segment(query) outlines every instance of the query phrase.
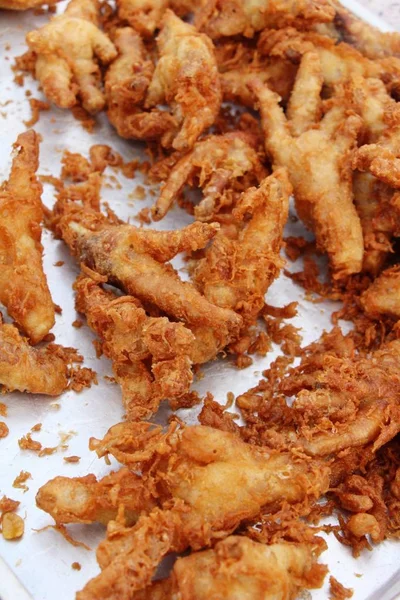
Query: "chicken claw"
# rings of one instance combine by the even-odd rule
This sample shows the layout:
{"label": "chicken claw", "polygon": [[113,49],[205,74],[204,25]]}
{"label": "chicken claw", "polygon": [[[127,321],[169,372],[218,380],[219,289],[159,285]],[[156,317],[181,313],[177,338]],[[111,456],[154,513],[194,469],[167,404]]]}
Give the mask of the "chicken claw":
{"label": "chicken claw", "polygon": [[279,104],[279,97],[255,79],[250,85],[259,102],[267,152],[271,154],[275,166],[287,166],[299,215],[306,225],[314,231],[318,246],[328,254],[334,278],[339,278],[361,271],[364,247],[361,225],[353,202],[350,154],[362,125],[361,119],[356,115],[347,116],[344,107],[333,106],[316,126],[320,109],[320,93],[323,82],[318,57],[314,52],[307,52],[303,57],[289,103],[288,112],[292,119],[288,122]]}
{"label": "chicken claw", "polygon": [[38,166],[39,142],[37,134],[31,130],[20,135],[15,145],[17,153],[13,161],[9,180],[0,187],[0,300],[7,308],[9,315],[13,318],[34,344],[40,342],[55,324],[55,311],[42,264],[41,223],[43,216],[41,200],[42,187],[35,175]]}
{"label": "chicken claw", "polygon": [[235,193],[234,185],[237,180],[246,176],[250,177],[249,185],[260,182],[266,175],[266,171],[260,160],[249,135],[242,132],[231,132],[221,136],[211,136],[204,140],[198,141],[191,152],[181,158],[173,168],[161,192],[160,196],[152,209],[153,219],[158,220],[163,218],[181,192],[185,184],[197,175],[200,186],[203,190],[203,198],[194,210],[195,218],[204,221],[215,219],[220,208],[233,203],[232,197]]}
{"label": "chicken claw", "polygon": [[76,104],[78,93],[81,99],[83,107],[90,113],[95,113],[103,109],[105,103],[105,99],[100,87],[101,76],[99,67],[95,60],[96,55],[103,64],[108,64],[116,57],[117,51],[111,41],[98,27],[99,0],[71,0],[64,14],[54,17],[49,23],[38,30],[31,31],[26,38],[28,45],[36,54],[36,76],[43,88],[44,95],[61,108],[70,108]]}
{"label": "chicken claw", "polygon": [[178,121],[180,128],[172,143],[174,150],[187,151],[192,147],[201,133],[213,124],[218,114],[222,99],[221,85],[212,43],[207,36],[198,32],[194,26],[184,22],[168,9],[163,19],[162,28],[157,40],[160,57],[148,90],[145,107],[150,108],[160,104],[166,103],[171,107],[173,115]]}

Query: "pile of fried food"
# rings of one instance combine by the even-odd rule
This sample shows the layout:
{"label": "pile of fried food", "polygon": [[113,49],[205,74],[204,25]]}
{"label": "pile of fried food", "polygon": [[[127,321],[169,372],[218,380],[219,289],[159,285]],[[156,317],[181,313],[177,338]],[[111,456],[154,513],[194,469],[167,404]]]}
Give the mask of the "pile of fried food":
{"label": "pile of fried food", "polygon": [[[66,359],[71,353],[53,344],[33,346],[46,339],[54,323],[54,308],[42,266],[41,222],[66,243],[82,270],[74,284],[76,307],[99,338],[95,348],[111,360],[114,377],[120,386],[127,419],[89,443],[99,457],[113,456],[123,466],[98,481],[93,474],[78,478],[56,477],[39,489],[36,503],[60,524],[100,522],[107,526],[106,538],[96,550],[101,572],[76,595],[79,600],[202,599],[214,598],[291,599],[303,588],[321,587],[328,569],[317,561],[326,544],[317,532],[330,532],[356,555],[389,537],[400,536],[400,335],[400,266],[395,263],[400,226],[400,34],[384,34],[359,20],[334,0],[119,0],[113,5],[92,0],[71,0],[65,11],[26,36],[29,51],[18,63],[35,76],[49,102],[68,110],[79,104],[91,115],[104,110],[120,137],[147,142],[152,161],[147,179],[163,184],[151,217],[159,222],[176,203],[195,217],[193,223],[179,230],[165,231],[123,223],[111,209],[101,211],[101,176],[107,164],[118,164],[119,158],[108,146],[92,146],[89,159],[67,152],[52,211],[42,209],[41,185],[35,174],[38,164],[38,137],[32,130],[20,135],[10,177],[0,190],[0,299],[16,325],[0,324],[0,383],[9,390],[58,395],[69,385]],[[243,422],[207,394],[196,426],[187,426],[174,415],[165,429],[147,422],[167,398],[172,409],[189,407],[199,400],[190,388],[198,366],[218,357],[235,357],[239,368],[251,364],[251,353],[265,354],[279,337],[284,354],[272,363],[257,386],[234,399]],[[285,265],[280,251],[285,245],[288,257],[304,259],[304,271],[290,275],[309,292],[344,302],[335,317],[353,321],[353,330],[345,336],[337,325],[308,347],[301,349],[298,335],[281,321],[295,314],[295,307],[270,307],[264,296]],[[315,243],[283,238],[292,193],[298,215],[315,237]],[[190,281],[184,281],[169,262],[184,251],[190,260]],[[152,580],[166,554],[181,553],[167,579]],[[327,256],[328,279],[320,280],[312,252]],[[0,0],[0,8],[24,9],[42,2]],[[331,577],[331,597],[346,598],[352,593]],[[338,525],[317,525],[319,518],[337,514]],[[195,203],[185,196],[188,186],[198,193]]]}

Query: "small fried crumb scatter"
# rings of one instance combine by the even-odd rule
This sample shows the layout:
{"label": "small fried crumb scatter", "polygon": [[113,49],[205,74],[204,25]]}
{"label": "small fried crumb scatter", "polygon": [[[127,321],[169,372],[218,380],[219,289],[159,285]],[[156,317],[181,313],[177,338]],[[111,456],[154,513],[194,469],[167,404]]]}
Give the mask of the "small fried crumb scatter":
{"label": "small fried crumb scatter", "polygon": [[20,503],[20,502],[9,498],[5,496],[3,496],[0,500],[0,516],[4,513],[10,512],[14,512],[18,507]]}
{"label": "small fried crumb scatter", "polygon": [[80,461],[80,457],[78,456],[73,455],[73,456],[64,457],[64,461],[67,463],[78,463]]}
{"label": "small fried crumb scatter", "polygon": [[21,538],[24,532],[24,520],[20,516],[12,512],[8,512],[3,515],[1,523],[2,527],[2,535],[5,540],[12,540]]}
{"label": "small fried crumb scatter", "polygon": [[332,576],[331,576],[329,580],[330,584],[330,596],[331,600],[344,600],[353,596],[353,590],[345,587],[341,584]]}
{"label": "small fried crumb scatter", "polygon": [[79,562],[73,562],[71,566],[73,570],[81,571],[79,570],[81,570],[81,566]]}
{"label": "small fried crumb scatter", "polygon": [[5,438],[9,433],[9,429],[5,422],[0,422],[0,438]]}
{"label": "small fried crumb scatter", "polygon": [[21,471],[20,473],[15,479],[12,485],[15,488],[24,490],[24,492],[28,491],[28,487],[25,483],[27,480],[32,478],[31,473],[26,471]]}
{"label": "small fried crumb scatter", "polygon": [[4,403],[0,402],[0,414],[1,416],[6,417],[7,415],[7,405]]}

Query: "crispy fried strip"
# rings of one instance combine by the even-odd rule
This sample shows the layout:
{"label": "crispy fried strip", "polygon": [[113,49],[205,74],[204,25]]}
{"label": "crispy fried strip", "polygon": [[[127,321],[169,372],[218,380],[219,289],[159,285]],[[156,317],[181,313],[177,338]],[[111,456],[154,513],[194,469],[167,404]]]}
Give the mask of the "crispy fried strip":
{"label": "crispy fried strip", "polygon": [[41,227],[43,212],[41,201],[42,187],[35,175],[38,165],[39,141],[36,133],[31,130],[18,136],[15,146],[17,153],[13,161],[9,179],[0,188],[0,300],[7,308],[8,312],[34,344],[40,342],[55,324],[55,312],[42,262]]}

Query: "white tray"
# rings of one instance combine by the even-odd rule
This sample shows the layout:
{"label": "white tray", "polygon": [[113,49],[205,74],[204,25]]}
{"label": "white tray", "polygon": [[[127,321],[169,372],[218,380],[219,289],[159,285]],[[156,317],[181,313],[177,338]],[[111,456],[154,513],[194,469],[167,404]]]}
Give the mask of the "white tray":
{"label": "white tray", "polygon": [[[97,371],[100,384],[78,394],[69,392],[57,399],[15,393],[0,397],[8,406],[7,422],[10,432],[7,438],[0,440],[0,493],[21,501],[20,514],[26,516],[24,537],[18,542],[5,542],[0,535],[0,554],[6,563],[0,562],[0,600],[26,600],[30,595],[24,591],[23,585],[35,600],[72,600],[76,591],[98,572],[95,553],[71,546],[56,532],[50,529],[39,533],[35,531],[51,523],[51,517],[35,507],[35,495],[39,487],[55,475],[82,476],[92,472],[101,477],[110,469],[88,450],[88,437],[93,436],[101,437],[110,426],[120,421],[123,414],[119,388],[103,379],[103,375],[111,375],[110,363],[105,359],[97,360],[91,341],[95,338],[86,326],[77,330],[70,325],[76,318],[71,287],[78,270],[63,244],[44,232],[45,266],[54,301],[64,309],[54,328],[57,342],[78,348],[85,357],[85,364]],[[30,110],[24,89],[13,84],[12,58],[25,52],[24,36],[26,32],[43,24],[48,17],[0,11],[0,130],[1,134],[0,181],[7,177],[10,164],[10,147],[24,127],[22,121],[30,118]],[[398,542],[385,541],[372,552],[366,552],[357,560],[332,536],[328,537],[329,550],[322,555],[322,561],[329,565],[331,573],[345,585],[354,588],[354,600],[393,600],[399,594]],[[69,112],[53,108],[48,112],[43,112],[35,128],[43,137],[40,160],[40,173],[58,175],[60,171],[60,160],[64,149],[85,154],[94,143],[108,143],[128,160],[140,155],[140,147],[118,138],[102,116],[100,125],[91,136],[74,119]],[[302,329],[304,344],[317,338],[324,329],[331,329],[330,315],[339,305],[329,302],[310,304],[304,300],[304,292],[284,275],[268,291],[268,303],[281,306],[293,300],[300,301],[299,315],[291,322]],[[209,390],[221,401],[225,401],[227,391],[241,393],[259,381],[261,373],[278,354],[277,349],[265,359],[256,360],[250,368],[239,372],[227,362],[217,361],[204,368],[205,376],[195,383],[195,388],[202,394]],[[103,197],[122,218],[132,218],[142,207],[151,205],[153,196],[140,201],[127,197],[142,179],[128,180],[117,174],[122,189],[103,188]],[[46,446],[56,446],[59,441],[59,432],[76,431],[66,452],[40,458],[29,451],[19,451],[18,440],[40,421],[43,431],[32,436]],[[105,534],[101,526],[70,526],[73,535],[94,549]],[[156,227],[172,229],[190,222],[190,216],[176,208]],[[367,21],[386,30],[391,28],[352,0],[343,3]],[[12,482],[21,470],[30,472],[33,478],[28,481],[29,491],[25,493],[12,487]],[[322,600],[328,597],[328,577],[326,587],[312,593],[313,600]],[[182,412],[181,416],[190,424],[196,420],[197,409]],[[295,235],[304,234],[302,225],[290,223],[287,234]],[[53,204],[53,187],[45,186],[44,199],[49,207]],[[79,464],[66,464],[62,457],[67,455],[77,455],[82,458]],[[34,82],[28,82],[35,98],[42,98]],[[165,419],[168,411],[163,407],[157,421]],[[73,561],[82,564],[80,572],[71,568]],[[52,266],[59,260],[66,261],[63,267]]]}

